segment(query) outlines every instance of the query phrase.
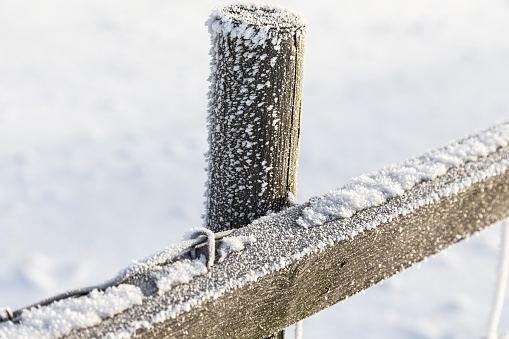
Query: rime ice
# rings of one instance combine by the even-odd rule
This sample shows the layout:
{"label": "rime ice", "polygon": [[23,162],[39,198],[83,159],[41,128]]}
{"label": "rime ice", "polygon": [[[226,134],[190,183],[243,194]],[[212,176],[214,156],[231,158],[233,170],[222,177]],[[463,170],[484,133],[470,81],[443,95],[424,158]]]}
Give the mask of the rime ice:
{"label": "rime ice", "polygon": [[[234,232],[234,237],[243,237],[254,236],[257,241],[234,257],[225,260],[225,265],[217,273],[212,269],[210,279],[215,282],[215,287],[211,289],[206,281],[196,278],[192,283],[196,289],[196,294],[192,297],[184,300],[175,295],[175,305],[165,309],[152,318],[153,323],[162,322],[190,309],[195,305],[200,305],[206,300],[217,297],[278,270],[312,253],[318,252],[341,241],[354,237],[358,234],[376,227],[438,200],[442,197],[453,195],[481,180],[504,173],[509,168],[508,149],[499,154],[495,153],[501,148],[509,144],[509,123],[504,123],[473,135],[386,169],[355,179],[345,187],[352,188],[358,186],[368,197],[356,197],[354,191],[347,192],[345,196],[350,196],[349,202],[362,216],[354,214],[349,217],[344,217],[338,214],[324,215],[328,222],[316,227],[302,227],[303,221],[320,201],[330,201],[330,205],[333,210],[340,204],[329,198],[332,194],[316,198],[304,204],[290,208],[276,215],[257,219],[253,223]],[[368,208],[378,205],[390,196],[400,197],[406,194],[406,198],[393,199],[390,205],[372,211]],[[477,164],[470,167],[466,165],[472,162]],[[376,185],[376,179],[382,182]],[[454,172],[456,166],[459,170]]]}
{"label": "rime ice", "polygon": [[[95,289],[86,296],[75,298],[69,298],[54,302],[48,305],[24,310],[21,315],[21,321],[18,325],[8,321],[0,322],[0,339],[17,338],[54,338],[69,334],[71,331],[97,325],[103,320],[134,306],[142,304],[144,296],[140,287],[128,284],[108,287],[104,292]],[[162,295],[176,286],[187,284],[196,277],[208,273],[208,260],[204,255],[192,260],[179,257],[193,240],[187,240],[137,262],[122,270],[113,281],[122,279],[130,276],[147,274],[157,287],[157,294]],[[244,250],[246,245],[256,242],[255,236],[224,237],[219,248],[213,248],[220,256],[218,262],[222,262],[229,254]],[[159,314],[150,319],[135,322],[131,324],[128,331],[121,331],[107,337],[129,338],[134,331],[140,328],[150,328],[163,315]],[[182,311],[187,311],[198,303],[192,302],[174,306],[172,315]],[[0,319],[7,320],[10,309],[6,308],[0,308]],[[197,228],[190,230],[188,236],[192,238],[204,229]]]}
{"label": "rime ice", "polygon": [[[206,273],[205,258],[183,261],[177,266],[171,264],[156,271],[150,271],[151,265],[158,265],[171,257],[170,253],[178,253],[184,246],[180,244],[147,259],[128,270],[148,276],[162,289],[168,289],[172,291],[143,299],[143,310],[151,310],[147,313],[137,310],[138,294],[133,290],[132,306],[123,312],[130,315],[135,320],[110,324],[107,319],[97,326],[101,333],[116,337],[129,337],[137,328],[149,328],[158,323],[178,317],[209,300],[214,299],[267,275],[280,270],[311,254],[316,253],[347,239],[439,200],[443,197],[454,195],[475,183],[506,172],[509,166],[509,123],[503,123],[400,164],[356,179],[346,186],[351,188],[359,185],[368,198],[356,198],[354,191],[348,192],[350,206],[360,209],[349,217],[343,217],[339,213],[324,215],[325,223],[312,227],[302,227],[302,221],[319,202],[329,200],[333,209],[339,205],[327,195],[313,199],[305,204],[292,207],[272,216],[259,218],[249,225],[234,231],[231,236],[225,238],[217,251],[221,259]],[[27,327],[4,323],[0,327],[0,338],[12,333],[23,333]],[[71,320],[79,324],[82,319],[79,315]],[[380,205],[379,199],[386,199],[384,204]],[[401,185],[394,188],[394,181]],[[52,319],[59,319],[58,313]]]}
{"label": "rime ice", "polygon": [[31,338],[35,339],[54,338],[69,334],[72,330],[95,325],[101,322],[105,318],[110,317],[123,311],[135,305],[141,304],[143,297],[140,288],[130,285],[118,285],[120,286],[112,287],[103,292],[95,290],[91,292],[88,296],[79,298],[59,301],[45,307],[32,309],[23,311],[21,318],[22,324],[16,325],[10,322],[0,323],[0,338],[4,339],[17,338]]}
{"label": "rime ice", "polygon": [[159,290],[159,295],[169,290],[174,286],[191,281],[193,277],[207,273],[206,259],[203,255],[198,259],[192,260],[186,259],[178,261],[166,267],[161,271],[154,274],[156,280],[156,284]]}
{"label": "rime ice", "polygon": [[256,242],[256,238],[251,235],[250,236],[228,237],[224,239],[218,249],[219,256],[218,261],[221,262],[225,259],[227,255],[233,252],[237,252],[243,250],[246,244],[250,244]]}
{"label": "rime ice", "polygon": [[401,195],[406,191],[421,182],[433,179],[443,174],[451,167],[485,156],[500,147],[507,146],[509,138],[509,125],[505,123],[494,127],[481,134],[453,142],[445,146],[399,164],[390,166],[381,170],[359,176],[343,187],[332,191],[321,197],[310,202],[310,206],[304,209],[302,217],[296,222],[303,227],[310,227],[320,225],[329,220],[337,218],[347,218],[352,216],[355,212],[384,203],[387,199]]}
{"label": "rime ice", "polygon": [[300,115],[301,74],[305,23],[302,17],[281,7],[249,4],[225,5],[216,10],[207,22],[211,38],[211,67],[208,116],[209,150],[206,156],[208,161],[208,172],[205,226],[215,231],[242,227],[270,211],[278,211],[288,206],[287,195],[296,193],[296,169]]}

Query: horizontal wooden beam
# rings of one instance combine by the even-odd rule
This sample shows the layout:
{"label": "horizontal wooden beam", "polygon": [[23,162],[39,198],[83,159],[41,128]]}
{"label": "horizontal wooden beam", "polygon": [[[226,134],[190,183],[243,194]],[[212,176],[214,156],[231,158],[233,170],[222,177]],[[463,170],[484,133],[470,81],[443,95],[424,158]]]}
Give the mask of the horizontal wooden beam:
{"label": "horizontal wooden beam", "polygon": [[[304,228],[297,223],[305,209],[313,205],[313,201],[261,219],[246,227],[235,231],[231,236],[254,236],[258,241],[216,263],[207,274],[195,277],[191,282],[177,286],[160,296],[154,286],[152,275],[148,273],[137,276],[131,283],[142,287],[146,295],[142,304],[131,308],[90,328],[74,331],[70,338],[89,338],[111,334],[128,333],[141,338],[261,338],[318,312],[381,281],[504,218],[509,215],[509,173],[506,169],[509,156],[509,147],[504,146],[485,156],[450,167],[443,175],[419,183],[400,195],[388,199],[380,205],[364,209],[347,218],[336,217],[319,226]],[[345,238],[345,233],[353,236]]]}
{"label": "horizontal wooden beam", "polygon": [[83,338],[136,336],[143,338],[263,338],[373,285],[508,216],[509,206],[509,123],[503,123],[410,160],[354,179],[344,187],[311,199],[306,203],[257,220],[247,226],[227,234],[214,234],[206,229],[195,230],[196,239],[186,241],[135,264],[123,271],[113,280],[87,295],[79,297],[72,293],[64,294],[65,300],[30,310],[4,311],[0,313],[0,337],[59,337]]}

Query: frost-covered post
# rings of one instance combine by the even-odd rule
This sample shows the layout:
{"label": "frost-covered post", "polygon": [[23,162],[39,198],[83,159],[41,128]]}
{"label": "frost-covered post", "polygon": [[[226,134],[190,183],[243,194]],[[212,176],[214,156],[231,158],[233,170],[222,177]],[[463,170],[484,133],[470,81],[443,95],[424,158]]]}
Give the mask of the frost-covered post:
{"label": "frost-covered post", "polygon": [[245,226],[255,219],[272,211],[279,211],[288,206],[296,193],[296,177],[300,124],[305,23],[302,17],[281,7],[251,4],[224,5],[214,12],[207,23],[211,34],[211,67],[208,122],[209,138],[207,195],[205,222],[207,227],[216,232]]}

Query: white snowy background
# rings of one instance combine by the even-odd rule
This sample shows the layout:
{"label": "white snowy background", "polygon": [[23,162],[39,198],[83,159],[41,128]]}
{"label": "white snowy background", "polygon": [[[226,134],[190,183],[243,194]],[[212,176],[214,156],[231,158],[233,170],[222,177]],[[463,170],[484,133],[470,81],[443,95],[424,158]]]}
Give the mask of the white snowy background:
{"label": "white snowy background", "polygon": [[[200,226],[205,178],[206,118],[209,36],[204,23],[219,1],[130,1],[0,0],[0,306],[20,307],[71,288],[94,284],[110,278],[131,261],[180,241],[187,228]],[[365,0],[281,0],[276,2],[303,13],[309,22],[305,67],[305,80],[299,168],[299,198],[301,202],[347,183],[350,178],[406,159],[509,117],[509,1],[497,0],[389,0],[385,1]],[[500,226],[494,226],[422,264],[419,270],[415,267],[304,321],[304,338],[480,338],[486,330],[496,276]],[[500,326],[509,329],[509,296]]]}

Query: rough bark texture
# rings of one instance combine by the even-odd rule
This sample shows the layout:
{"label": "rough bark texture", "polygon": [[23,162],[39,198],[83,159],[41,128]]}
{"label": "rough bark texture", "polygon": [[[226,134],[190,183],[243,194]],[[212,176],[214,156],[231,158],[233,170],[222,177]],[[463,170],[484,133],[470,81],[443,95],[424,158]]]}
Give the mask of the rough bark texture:
{"label": "rough bark texture", "polygon": [[[349,239],[331,243],[289,262],[279,270],[268,272],[255,281],[247,282],[231,289],[216,298],[210,298],[173,318],[152,325],[149,329],[136,331],[140,338],[258,338],[269,335],[330,306],[381,281],[504,218],[509,215],[509,170],[500,174],[485,178],[461,190],[456,194],[451,194],[369,230],[364,231]],[[382,205],[361,211],[350,218],[333,220],[315,228],[305,229],[296,226],[295,222],[306,206],[298,206],[239,230],[236,234],[255,234],[264,230],[277,234],[266,241],[229,257],[224,262],[213,267],[208,276],[198,277],[187,285],[177,286],[165,295],[148,298],[143,304],[105,321],[95,327],[76,332],[70,337],[79,338],[90,338],[111,333],[117,333],[137,320],[146,319],[173,305],[183,298],[189,298],[194,288],[209,290],[221,286],[232,277],[241,277],[254,267],[266,267],[284,257],[297,252],[314,244],[326,242],[337,229],[370,223],[375,215],[379,215],[403,205],[412,204],[424,196],[476,176],[485,169],[507,159],[509,151],[507,146],[490,155],[451,169],[443,176],[416,186],[403,195],[389,200]],[[262,248],[274,249],[272,254],[260,256]],[[303,243],[303,239],[308,239],[308,243]]]}
{"label": "rough bark texture", "polygon": [[[254,43],[230,32],[214,32],[212,40],[212,69],[209,97],[209,118],[208,187],[205,226],[216,232],[245,226],[255,219],[271,211],[279,211],[288,205],[289,194],[296,196],[296,180],[301,108],[304,41],[301,27],[288,27],[282,30],[268,29],[269,38],[263,43]],[[261,29],[257,25],[247,24],[255,30]],[[236,22],[237,26],[247,23]]]}

